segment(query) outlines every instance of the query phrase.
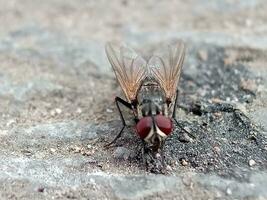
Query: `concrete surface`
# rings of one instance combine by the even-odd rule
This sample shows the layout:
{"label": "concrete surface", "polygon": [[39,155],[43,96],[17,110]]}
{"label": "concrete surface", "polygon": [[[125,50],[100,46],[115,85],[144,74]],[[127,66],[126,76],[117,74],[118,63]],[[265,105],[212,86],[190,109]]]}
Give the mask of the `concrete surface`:
{"label": "concrete surface", "polygon": [[[113,1],[57,0],[43,1],[39,0],[7,1],[0,0],[0,159],[0,199],[261,199],[267,199],[267,88],[267,13],[267,6],[264,0],[172,1]],[[179,101],[185,105],[191,105],[198,100],[202,106],[197,112],[189,112],[179,109],[178,114],[180,123],[190,129],[196,138],[188,138],[178,127],[166,143],[166,156],[169,170],[166,175],[149,173],[144,167],[139,156],[140,142],[129,125],[124,135],[113,148],[106,149],[102,146],[114,137],[121,125],[118,114],[114,106],[113,97],[121,94],[104,52],[105,41],[116,40],[124,41],[140,50],[146,50],[165,42],[181,38],[187,42],[188,49],[180,86],[182,93]],[[211,110],[215,102],[226,102],[243,111],[236,113]],[[127,122],[131,123],[130,113]]]}

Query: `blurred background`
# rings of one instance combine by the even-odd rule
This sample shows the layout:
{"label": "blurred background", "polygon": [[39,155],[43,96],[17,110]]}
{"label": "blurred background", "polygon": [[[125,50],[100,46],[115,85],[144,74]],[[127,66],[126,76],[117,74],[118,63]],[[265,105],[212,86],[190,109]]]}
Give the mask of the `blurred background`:
{"label": "blurred background", "polygon": [[[258,0],[219,0],[210,2],[205,0],[191,0],[186,2],[180,1],[161,1],[157,2],[153,1],[134,2],[128,1],[85,1],[81,0],[75,1],[29,1],[1,1],[1,49],[7,48],[27,52],[38,52],[42,57],[49,56],[62,62],[62,60],[73,60],[75,67],[84,61],[82,59],[86,54],[90,58],[95,56],[89,53],[91,49],[97,51],[95,46],[99,46],[107,41],[116,39],[140,45],[150,42],[175,38],[180,38],[192,40],[198,40],[222,44],[240,43],[258,47],[263,46],[266,41],[266,6],[264,1]],[[102,59],[95,58],[93,62],[101,62]],[[9,44],[12,40],[14,45]]]}
{"label": "blurred background", "polygon": [[[176,1],[154,1],[150,0],[138,2],[124,0],[118,1],[86,1],[82,0],[72,1],[63,1],[59,0],[49,1],[30,0],[20,1],[0,1],[0,43],[1,75],[0,96],[10,96],[16,100],[26,100],[38,93],[44,94],[43,98],[48,93],[56,91],[62,86],[81,93],[92,94],[85,101],[87,106],[96,99],[103,99],[103,95],[108,94],[104,88],[106,84],[88,80],[93,78],[90,74],[107,74],[111,71],[104,52],[104,44],[108,41],[116,40],[125,42],[140,49],[154,43],[181,38],[186,41],[198,43],[209,43],[215,45],[224,46],[246,47],[266,50],[267,42],[266,34],[267,30],[266,15],[267,6],[263,0],[220,0],[212,1],[202,0]],[[98,88],[97,92],[89,91],[95,83]],[[88,109],[89,115],[92,116],[92,112]],[[79,107],[73,99],[75,107]],[[85,82],[80,81],[83,76]],[[26,115],[33,115],[32,111]],[[65,109],[70,109],[68,104]]]}
{"label": "blurred background", "polygon": [[[267,35],[267,5],[265,0],[213,0],[164,1],[146,0],[140,1],[118,0],[111,1],[107,0],[22,0],[0,0],[0,171],[0,184],[6,185],[0,188],[0,194],[4,198],[70,198],[120,199],[127,198],[151,198],[159,195],[159,199],[165,197],[171,199],[182,194],[184,198],[199,197],[215,199],[220,198],[266,197],[267,175],[257,174],[248,180],[255,186],[248,186],[249,183],[240,183],[238,178],[231,181],[223,179],[187,174],[179,179],[164,177],[144,177],[145,172],[140,169],[136,163],[116,161],[116,157],[129,157],[130,153],[120,149],[109,151],[103,149],[101,145],[87,142],[99,140],[98,133],[104,135],[120,126],[119,115],[115,109],[113,99],[120,91],[104,51],[105,42],[114,40],[125,42],[135,48],[142,50],[154,45],[168,41],[182,39],[189,45],[181,87],[186,90],[190,88],[197,93],[189,98],[195,99],[199,96],[207,101],[216,98],[235,103],[248,112],[255,122],[267,127],[266,79],[267,71],[266,63]],[[219,167],[242,168],[246,169],[255,165],[262,169],[266,169],[266,146],[261,142],[262,146],[249,148],[253,150],[238,154],[242,161],[231,167],[236,154],[224,154],[230,162],[218,159]],[[181,169],[184,173],[195,171],[194,167],[185,169],[178,164],[182,150],[177,151],[178,172],[174,175],[179,176]],[[198,163],[197,173],[207,169],[217,173],[216,167],[211,169],[204,164]],[[129,175],[144,174],[134,180],[115,175],[119,173]],[[228,68],[224,70],[223,66],[229,65],[241,61],[242,68]],[[251,161],[249,155],[257,157],[260,163]],[[141,181],[146,182],[148,189],[138,186]],[[167,195],[166,188],[171,187],[174,192]],[[243,74],[247,80],[239,87]],[[209,152],[202,154],[211,160],[215,154],[209,157]],[[200,74],[205,74],[206,79],[202,83]],[[252,110],[246,108],[253,101]],[[263,93],[257,98],[255,94],[259,91]],[[243,65],[249,69],[244,73]],[[230,182],[239,189],[229,186]],[[223,71],[212,70],[221,67]],[[108,178],[105,173],[114,174]],[[225,83],[225,88],[218,89]],[[223,81],[214,85],[217,80]],[[227,170],[226,176],[231,177]]]}

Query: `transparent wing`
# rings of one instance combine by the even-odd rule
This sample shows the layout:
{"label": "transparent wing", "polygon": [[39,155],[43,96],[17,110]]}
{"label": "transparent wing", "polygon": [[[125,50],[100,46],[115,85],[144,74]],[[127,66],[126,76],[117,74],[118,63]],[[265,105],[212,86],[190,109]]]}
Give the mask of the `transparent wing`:
{"label": "transparent wing", "polygon": [[179,80],[183,63],[185,55],[185,45],[181,40],[174,45],[170,45],[161,47],[160,49],[155,51],[150,59],[148,64],[150,73],[150,76],[153,76],[158,82],[164,91],[167,99],[168,101],[172,101],[175,96],[177,87]]}
{"label": "transparent wing", "polygon": [[106,45],[106,53],[110,63],[111,63],[113,69],[117,79],[125,95],[129,102],[136,100],[137,93],[142,83],[142,82],[146,75],[146,61],[139,55],[133,50],[129,48],[124,45],[119,45],[108,43]]}

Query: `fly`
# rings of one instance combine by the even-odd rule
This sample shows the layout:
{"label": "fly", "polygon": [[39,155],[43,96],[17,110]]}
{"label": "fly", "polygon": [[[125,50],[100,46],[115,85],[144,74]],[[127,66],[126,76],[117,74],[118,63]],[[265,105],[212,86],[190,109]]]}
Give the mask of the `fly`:
{"label": "fly", "polygon": [[174,127],[173,125],[173,121],[181,128],[176,119],[176,112],[178,93],[177,87],[179,80],[185,56],[185,47],[184,42],[180,41],[175,44],[160,48],[159,50],[155,51],[148,61],[146,60],[132,49],[126,46],[121,46],[108,43],[106,46],[106,54],[116,76],[118,82],[125,96],[126,100],[119,97],[115,97],[115,103],[118,109],[123,126],[117,136],[107,146],[113,144],[121,135],[126,125],[125,120],[122,114],[120,106],[122,105],[130,109],[133,113],[134,118],[136,122],[135,128],[137,134],[153,152],[156,152],[164,146],[164,142],[168,136],[172,133]]}

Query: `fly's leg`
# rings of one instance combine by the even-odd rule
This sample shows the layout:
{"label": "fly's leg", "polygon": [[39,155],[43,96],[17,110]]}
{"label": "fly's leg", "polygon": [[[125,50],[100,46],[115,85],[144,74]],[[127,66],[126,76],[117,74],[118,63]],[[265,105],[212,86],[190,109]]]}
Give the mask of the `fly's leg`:
{"label": "fly's leg", "polygon": [[176,95],[176,96],[174,104],[173,112],[172,117],[174,120],[176,124],[179,128],[185,132],[190,136],[195,139],[195,136],[191,133],[184,129],[178,122],[176,118],[177,105],[178,101],[179,91],[177,88]]}
{"label": "fly's leg", "polygon": [[177,124],[176,117],[177,104],[178,100],[179,91],[177,88],[176,95],[176,96],[174,104],[173,112],[172,117],[176,122]]}
{"label": "fly's leg", "polygon": [[146,145],[145,141],[142,140],[141,156],[141,157],[143,164],[146,168],[146,170],[148,170],[147,163],[147,157],[146,159],[147,154],[146,149]]}
{"label": "fly's leg", "polygon": [[165,145],[165,141],[164,141],[160,149],[161,162],[164,169],[166,169],[167,163],[166,165],[165,156],[165,148],[164,150]]}
{"label": "fly's leg", "polygon": [[118,134],[111,142],[104,146],[107,147],[108,147],[117,141],[118,138],[120,138],[126,125],[125,120],[122,113],[121,109],[119,105],[119,103],[132,110],[132,108],[131,104],[127,102],[119,97],[116,97],[115,99],[115,103],[117,108],[119,112],[119,113],[123,126]]}

